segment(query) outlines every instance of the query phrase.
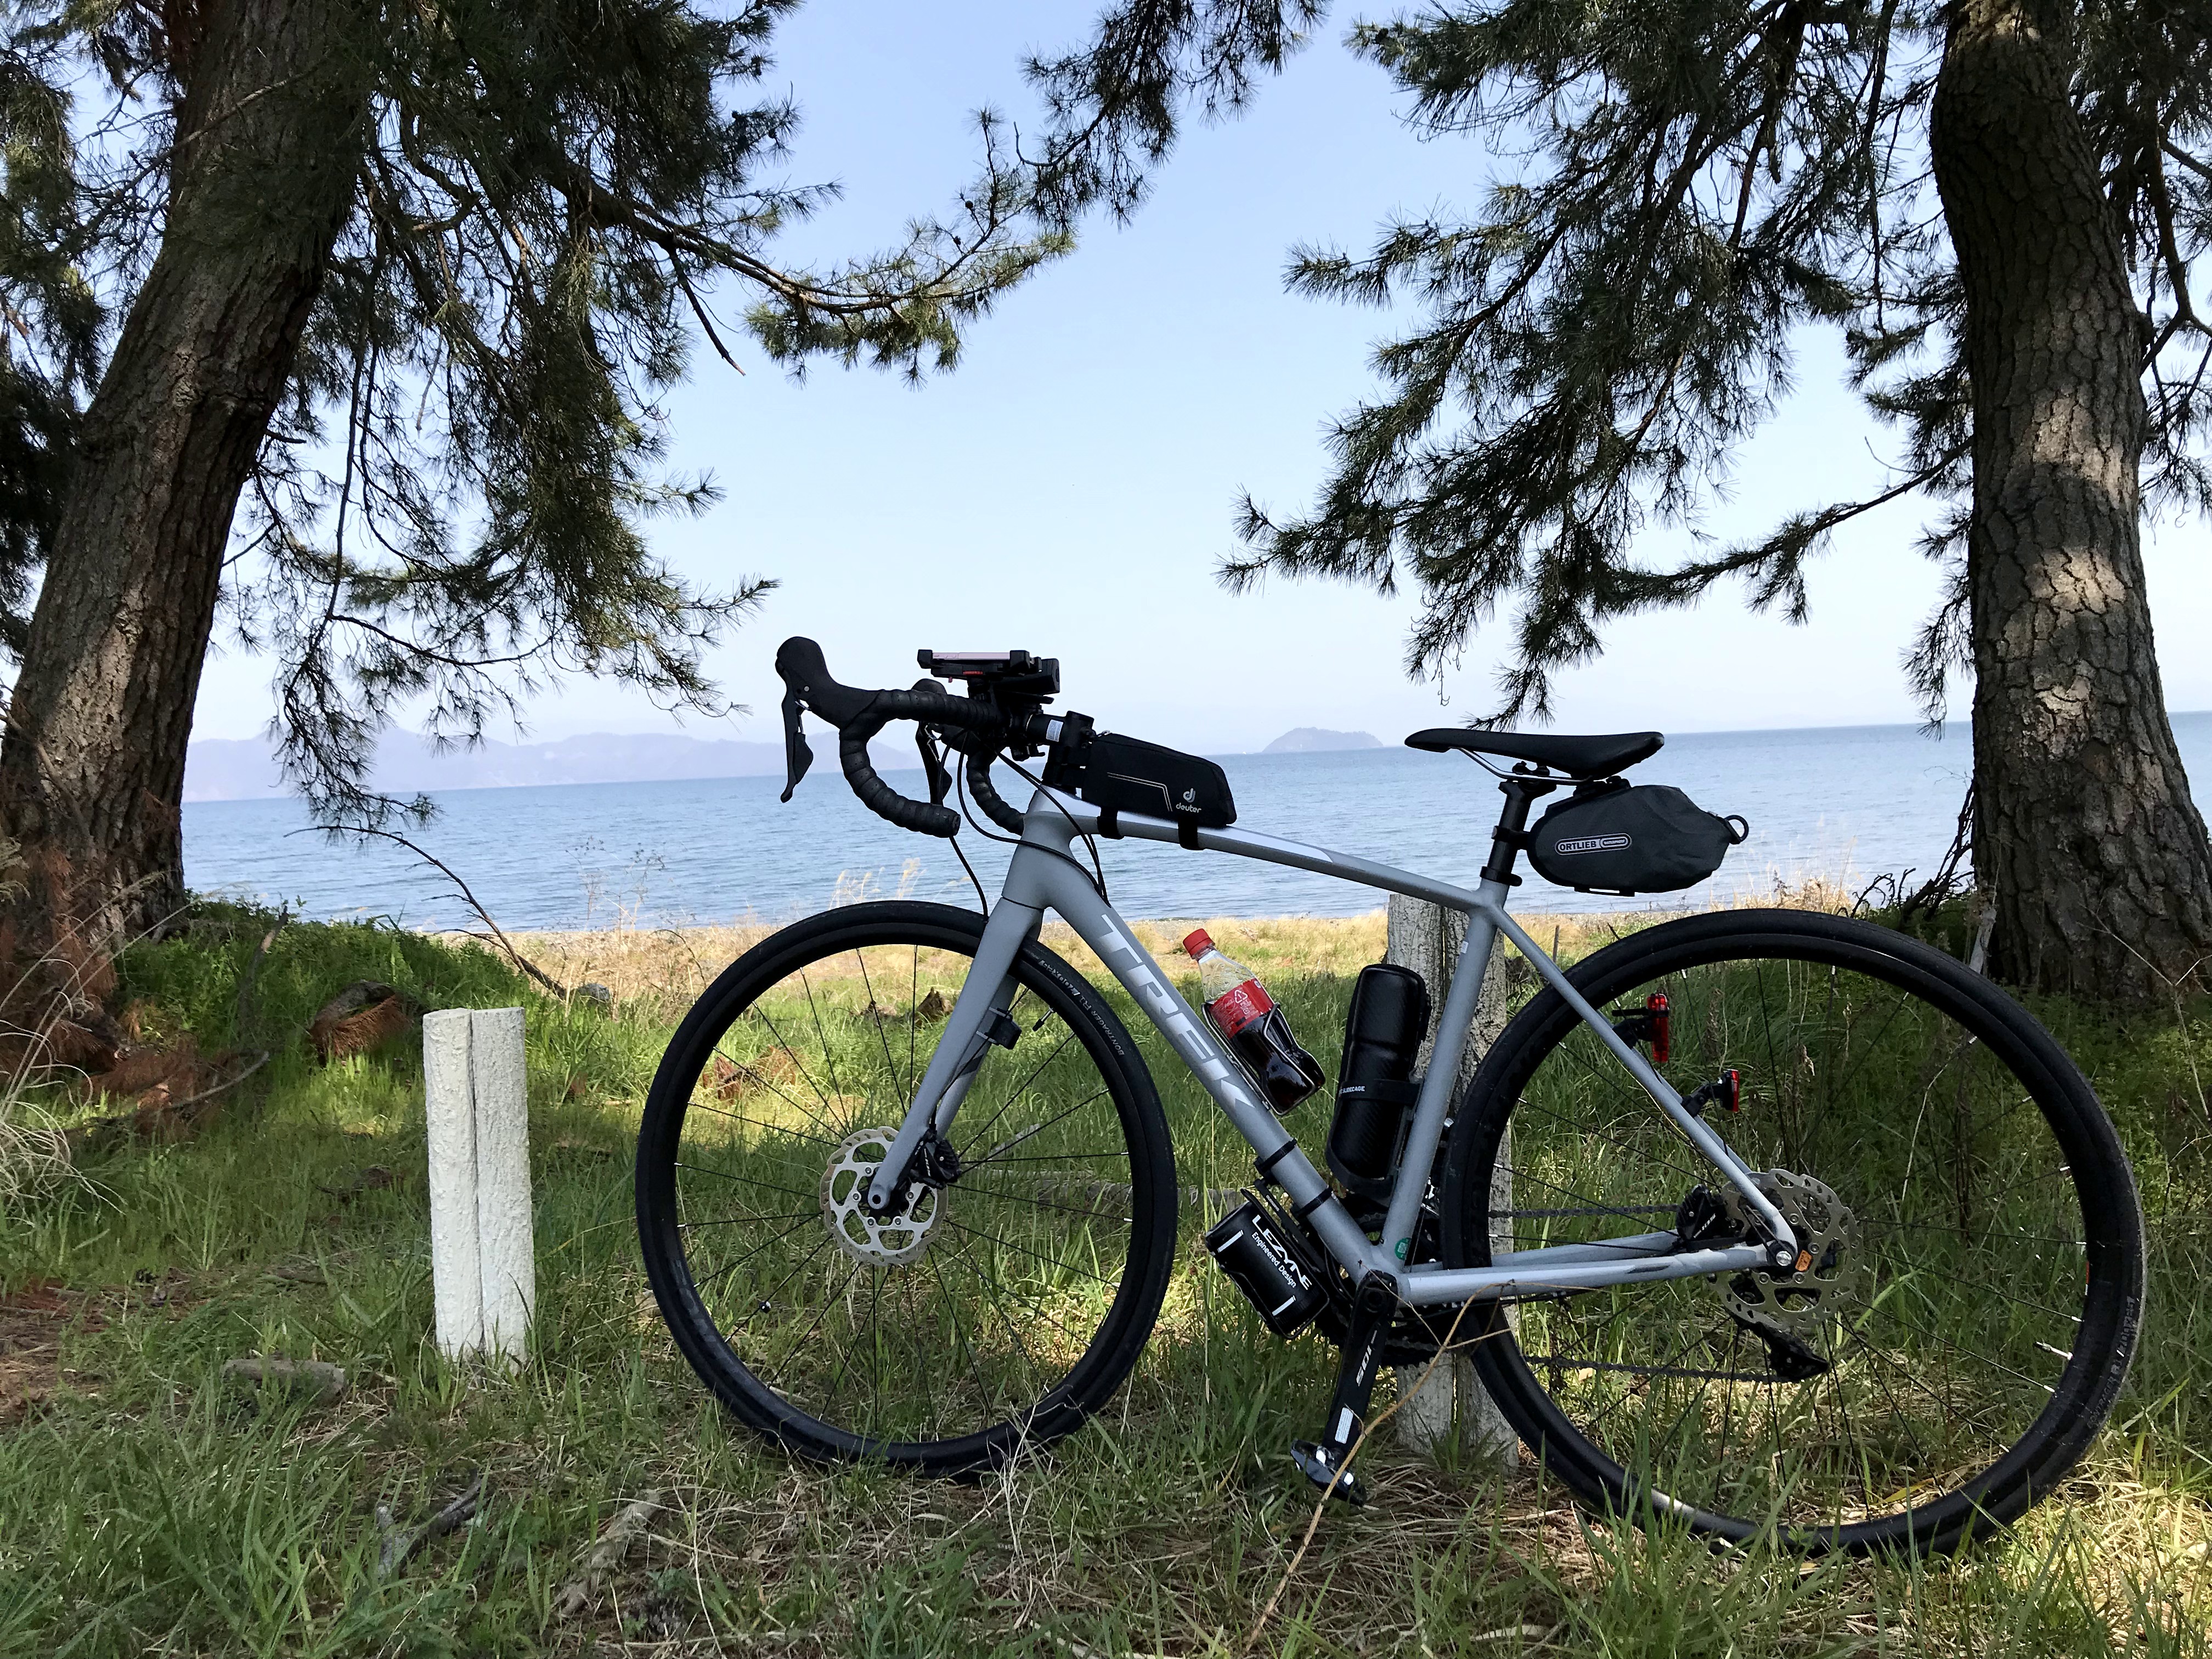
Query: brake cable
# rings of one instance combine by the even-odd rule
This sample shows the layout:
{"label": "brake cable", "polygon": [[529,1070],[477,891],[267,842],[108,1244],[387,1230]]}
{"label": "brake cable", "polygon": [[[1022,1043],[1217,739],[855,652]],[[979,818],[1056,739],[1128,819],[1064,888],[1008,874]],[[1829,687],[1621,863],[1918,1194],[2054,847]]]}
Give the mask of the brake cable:
{"label": "brake cable", "polygon": [[[1083,838],[1091,856],[1095,873],[1094,884],[1103,901],[1107,899],[1106,884],[1097,842],[1091,832],[1081,829],[1062,804],[1063,816]],[[1042,793],[1051,797],[1057,805],[1066,801],[1061,792],[1049,786],[1011,757],[1003,756],[995,757]]]}
{"label": "brake cable", "polygon": [[[964,817],[979,836],[995,842],[1018,848],[1027,847],[1067,862],[1088,884],[1091,884],[1103,902],[1108,902],[1102,866],[1096,877],[1073,857],[1054,848],[1025,842],[1018,838],[995,834],[979,824],[970,806],[966,779],[967,769],[974,763],[974,758],[962,752],[962,763],[957,775],[957,787]],[[1017,763],[996,754],[983,763],[988,766],[993,759],[1006,759],[1006,763],[1032,782],[1037,781]],[[1090,843],[1095,866],[1097,858],[1095,843],[1086,833],[1084,839]],[[1056,799],[1059,793],[1047,789]],[[1038,783],[1040,790],[1047,787]]]}
{"label": "brake cable", "polygon": [[984,888],[974,867],[959,845],[956,836],[947,839],[971,882],[977,894],[981,914],[988,920],[989,914],[989,906]]}

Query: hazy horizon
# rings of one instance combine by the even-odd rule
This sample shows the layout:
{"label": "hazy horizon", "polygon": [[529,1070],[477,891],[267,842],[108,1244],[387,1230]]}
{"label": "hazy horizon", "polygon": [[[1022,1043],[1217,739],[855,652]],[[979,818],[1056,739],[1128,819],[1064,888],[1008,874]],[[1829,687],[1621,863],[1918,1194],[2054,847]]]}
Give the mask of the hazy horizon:
{"label": "hazy horizon", "polygon": [[[594,786],[629,782],[685,781],[782,775],[784,764],[781,740],[694,737],[687,733],[592,732],[514,744],[491,738],[482,750],[457,748],[434,757],[421,733],[400,728],[386,733],[386,741],[406,738],[422,746],[404,758],[464,776],[472,767],[479,772],[528,758],[531,750],[551,759],[557,750],[582,763],[606,758],[587,747],[599,742],[617,745],[615,753],[630,758],[633,769],[585,778],[530,777],[493,782],[439,781],[420,770],[398,772],[377,780],[378,787],[397,793],[419,789],[434,794],[480,788]],[[265,738],[195,738],[188,751],[184,799],[190,804],[271,799],[284,793],[275,784],[272,748]],[[1675,730],[1668,738],[1753,738],[1919,729],[1918,721],[1875,721],[1807,726]],[[641,738],[663,757],[675,742],[700,751],[696,764],[720,750],[750,763],[732,771],[694,771],[678,757],[674,770],[647,767],[638,748]],[[908,744],[884,744],[872,749],[879,772],[897,773],[921,769]],[[1401,737],[1339,728],[1334,735],[1372,738],[1382,750],[1401,747]],[[1197,750],[1216,758],[1254,757],[1269,753],[1268,744],[1249,748]],[[2212,717],[2212,710],[2168,710],[2171,720]],[[1277,753],[1358,752],[1362,744],[1340,749],[1291,750]],[[823,728],[810,726],[810,737],[820,761]],[[1945,738],[1952,726],[1972,729],[1964,717],[1946,723]],[[1272,743],[1312,727],[1289,728]]]}

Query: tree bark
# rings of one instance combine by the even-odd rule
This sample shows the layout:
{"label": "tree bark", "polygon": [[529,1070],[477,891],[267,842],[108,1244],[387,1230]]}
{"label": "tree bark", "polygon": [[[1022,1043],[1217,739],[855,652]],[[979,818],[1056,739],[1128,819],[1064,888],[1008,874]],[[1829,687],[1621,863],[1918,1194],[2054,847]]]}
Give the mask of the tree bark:
{"label": "tree bark", "polygon": [[[21,890],[0,917],[0,960],[17,964],[9,982],[63,999],[88,1019],[112,984],[109,960],[119,942],[164,922],[184,902],[179,808],[187,740],[235,507],[290,376],[301,337],[353,198],[368,93],[347,0],[222,0],[196,40],[178,43],[182,93],[162,240],[89,410],[0,744],[0,821],[22,849]],[[16,1024],[52,1016],[17,1006]]]}
{"label": "tree bark", "polygon": [[2139,545],[2139,465],[2147,420],[2140,380],[2147,336],[2093,153],[2068,95],[2071,5],[2064,0],[1961,0],[1954,7],[1932,108],[1931,158],[1965,295],[1964,354],[1972,386],[1974,482],[1967,569],[1974,668],[1975,869],[1996,904],[1992,970],[2017,984],[2121,999],[2154,994],[2212,953],[2212,853],[2172,738],[2157,666]]}

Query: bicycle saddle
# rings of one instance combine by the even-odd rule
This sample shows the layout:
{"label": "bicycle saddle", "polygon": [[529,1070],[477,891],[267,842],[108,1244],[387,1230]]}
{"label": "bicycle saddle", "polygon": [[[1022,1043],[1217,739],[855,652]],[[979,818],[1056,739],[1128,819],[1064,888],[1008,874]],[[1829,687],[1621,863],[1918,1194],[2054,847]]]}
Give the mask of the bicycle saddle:
{"label": "bicycle saddle", "polygon": [[1583,779],[1605,776],[1650,757],[1664,744],[1663,734],[1655,732],[1595,735],[1578,735],[1485,731],[1462,727],[1425,729],[1406,738],[1406,745],[1431,752],[1462,751],[1499,756],[1535,763],[1571,778]]}

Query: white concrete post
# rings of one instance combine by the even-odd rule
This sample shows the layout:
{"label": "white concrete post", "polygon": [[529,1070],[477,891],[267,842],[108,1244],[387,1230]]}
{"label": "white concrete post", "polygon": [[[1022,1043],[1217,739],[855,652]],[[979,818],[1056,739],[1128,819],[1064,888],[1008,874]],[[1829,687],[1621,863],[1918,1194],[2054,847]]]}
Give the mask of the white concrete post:
{"label": "white concrete post", "polygon": [[455,1358],[480,1346],[483,1334],[482,1275],[477,1220],[476,1137],[471,1070],[471,1010],[428,1012],[422,1020],[428,1118],[428,1171],[436,1339],[446,1355]]}
{"label": "white concrete post", "polygon": [[[1404,1399],[1395,1415],[1401,1438],[1409,1448],[1434,1455],[1448,1446],[1455,1432],[1469,1461],[1479,1467],[1510,1471],[1517,1465],[1518,1437],[1482,1385],[1468,1358],[1456,1353],[1437,1364],[1419,1389],[1422,1367],[1401,1367],[1396,1375]],[[1426,902],[1392,894],[1388,904],[1386,959],[1420,973],[1432,993],[1431,1027],[1418,1056],[1417,1067],[1425,1073],[1446,989],[1465,936],[1467,918]],[[1486,978],[1454,1089],[1462,1088],[1504,1026],[1509,1007],[1506,984],[1507,948],[1501,941]],[[1510,1209],[1510,1142],[1503,1166],[1493,1181],[1492,1209]]]}
{"label": "white concrete post", "polygon": [[484,1348],[519,1361],[526,1353],[535,1302],[534,1250],[529,1160],[524,1011],[516,1007],[473,1011],[471,1030],[471,1080],[476,1117],[477,1206]]}
{"label": "white concrete post", "polygon": [[437,1341],[452,1358],[481,1352],[514,1365],[524,1357],[535,1303],[534,1248],[529,1171],[523,1010],[445,1010],[427,1014],[422,1021],[428,1130],[428,1182]]}

